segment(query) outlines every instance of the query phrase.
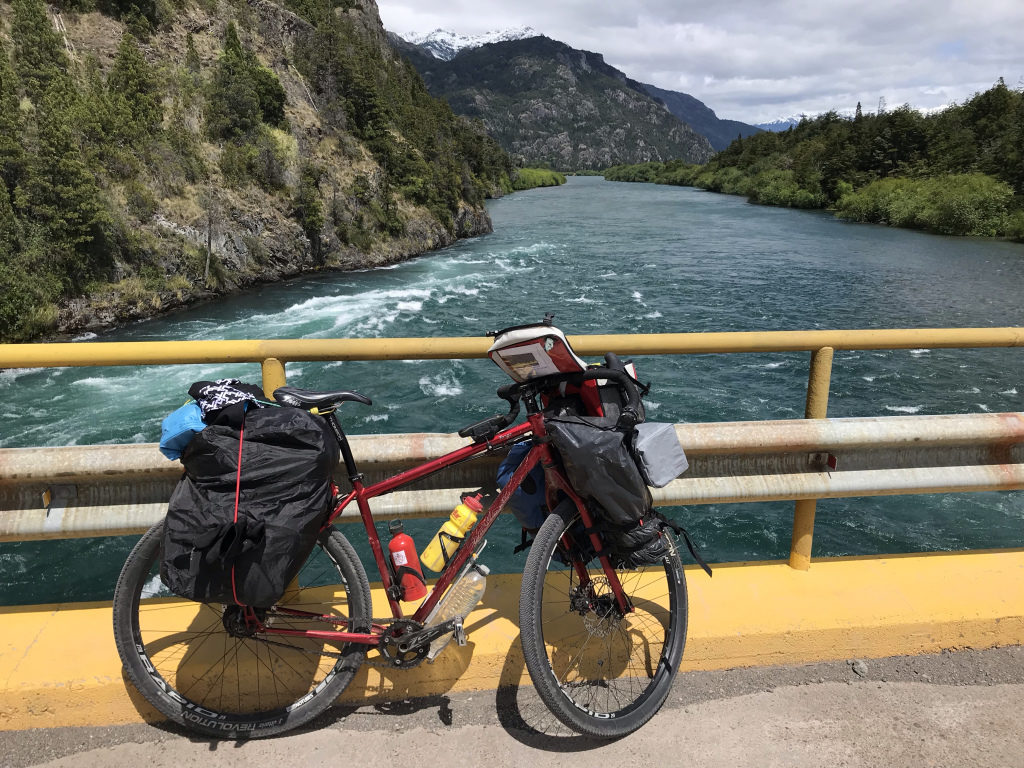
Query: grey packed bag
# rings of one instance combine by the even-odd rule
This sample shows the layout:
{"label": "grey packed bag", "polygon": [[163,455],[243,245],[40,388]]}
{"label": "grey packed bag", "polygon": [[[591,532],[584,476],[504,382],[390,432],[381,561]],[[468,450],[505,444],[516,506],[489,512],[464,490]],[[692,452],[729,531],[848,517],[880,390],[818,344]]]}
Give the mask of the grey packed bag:
{"label": "grey packed bag", "polygon": [[581,417],[568,415],[546,418],[545,425],[553,445],[557,449],[569,480],[583,498],[595,502],[601,510],[599,516],[603,522],[616,526],[633,525],[652,509],[652,498],[635,461],[628,450],[629,438],[623,430],[617,428],[615,420],[599,417]]}
{"label": "grey packed bag", "polygon": [[688,464],[685,454],[680,444],[673,424],[667,423],[644,422],[636,425],[633,444],[633,452],[636,458],[638,467],[647,485],[654,487],[663,487],[686,471]]}

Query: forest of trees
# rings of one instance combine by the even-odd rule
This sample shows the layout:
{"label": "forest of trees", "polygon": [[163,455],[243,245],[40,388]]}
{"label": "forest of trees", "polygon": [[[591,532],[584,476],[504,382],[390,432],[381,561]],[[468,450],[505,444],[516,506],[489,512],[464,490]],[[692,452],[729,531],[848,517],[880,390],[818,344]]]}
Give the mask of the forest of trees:
{"label": "forest of trees", "polygon": [[[54,328],[61,303],[111,285],[148,291],[216,285],[220,267],[207,251],[179,242],[172,246],[143,226],[158,212],[161,199],[195,196],[187,204],[198,209],[224,189],[254,189],[278,202],[302,228],[315,255],[331,235],[360,251],[404,232],[408,204],[422,206],[451,233],[461,205],[478,206],[486,195],[512,190],[512,160],[481,128],[454,116],[446,104],[430,97],[419,76],[336,10],[352,5],[346,0],[291,0],[287,3],[317,27],[295,58],[314,98],[320,130],[339,139],[344,154],[337,163],[358,163],[364,146],[379,166],[372,179],[357,173],[351,187],[332,194],[321,183],[325,169],[299,151],[286,115],[287,95],[277,75],[244,44],[234,23],[215,19],[224,43],[215,62],[202,62],[190,33],[182,60],[157,60],[158,41],[191,0],[57,0],[57,9],[77,13],[98,12],[120,20],[123,31],[114,61],[104,65],[88,50],[71,57],[42,0],[9,0],[11,13],[0,20],[0,342],[31,339]],[[234,0],[239,19],[251,13],[244,0]],[[168,248],[184,251],[184,267],[174,261]],[[217,3],[199,3],[211,14]]]}
{"label": "forest of trees", "polygon": [[847,219],[921,229],[949,235],[1003,236],[1024,241],[1024,92],[1007,87],[1001,78],[991,89],[933,115],[924,115],[908,106],[877,114],[864,114],[859,106],[851,119],[831,112],[804,121],[782,133],[762,133],[737,140],[702,167],[675,162],[612,167],[605,171],[605,178],[616,181],[642,181],[690,186],[749,197],[755,203],[802,208],[826,208]]}

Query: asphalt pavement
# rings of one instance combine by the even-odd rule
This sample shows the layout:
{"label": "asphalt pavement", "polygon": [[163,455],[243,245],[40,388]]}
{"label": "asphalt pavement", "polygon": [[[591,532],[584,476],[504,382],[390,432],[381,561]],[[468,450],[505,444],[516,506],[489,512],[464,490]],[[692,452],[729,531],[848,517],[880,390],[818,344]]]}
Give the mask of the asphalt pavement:
{"label": "asphalt pavement", "polygon": [[642,730],[618,741],[602,742],[574,735],[556,723],[530,687],[441,696],[360,707],[336,707],[308,728],[279,738],[241,743],[198,738],[172,726],[138,725],[0,732],[0,767],[13,768],[32,766],[186,768],[258,764],[325,766],[377,763],[392,766],[559,766],[601,763],[636,766],[767,767],[907,766],[1024,768],[1024,647],[980,651],[964,650],[933,655],[850,660],[802,665],[685,673],[679,677],[664,709]]}

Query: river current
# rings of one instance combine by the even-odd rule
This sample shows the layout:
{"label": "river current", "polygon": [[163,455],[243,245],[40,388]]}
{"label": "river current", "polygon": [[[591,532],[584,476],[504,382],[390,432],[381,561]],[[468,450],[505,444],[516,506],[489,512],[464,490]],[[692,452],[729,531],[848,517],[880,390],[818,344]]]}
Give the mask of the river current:
{"label": "river current", "polygon": [[[556,313],[556,324],[569,334],[999,326],[1024,326],[1024,245],[932,235],[838,221],[826,214],[755,206],[739,198],[685,188],[609,182],[582,176],[562,187],[524,191],[490,203],[495,232],[388,268],[313,276],[273,285],[100,335],[99,341],[368,337],[471,336]],[[198,365],[174,367],[75,368],[0,371],[0,448],[157,441],[162,417],[185,401],[191,381],[231,376],[259,382],[258,365]],[[1024,358],[1021,350],[915,350],[836,353],[828,412],[834,417],[1024,411]],[[813,553],[824,556],[1023,546],[1024,495],[1019,492],[824,500],[819,502]],[[447,432],[502,409],[493,393],[505,376],[487,360],[289,364],[288,383],[306,388],[353,388],[374,398],[372,408],[346,409],[343,420],[349,433]],[[798,418],[804,414],[808,353],[639,357],[640,379],[654,383],[646,405],[651,420],[675,422]],[[108,598],[130,538],[0,544],[3,604]],[[673,511],[712,561],[779,559],[788,554],[792,503],[692,506]],[[521,570],[523,555],[511,556],[519,535],[509,515],[493,533],[485,560],[497,571]],[[412,528],[421,548],[439,521],[419,521]],[[360,529],[347,527],[349,538],[360,539]]]}

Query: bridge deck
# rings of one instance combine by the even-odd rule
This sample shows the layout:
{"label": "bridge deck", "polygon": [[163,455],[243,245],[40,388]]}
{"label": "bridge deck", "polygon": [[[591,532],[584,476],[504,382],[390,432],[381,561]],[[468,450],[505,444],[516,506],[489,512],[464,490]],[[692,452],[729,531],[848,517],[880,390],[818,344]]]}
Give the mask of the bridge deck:
{"label": "bridge deck", "polygon": [[[689,571],[691,622],[683,671],[720,669],[937,652],[952,648],[986,648],[1024,644],[1024,551],[816,560],[809,572],[798,572],[781,563],[719,566],[711,580],[695,569]],[[124,724],[157,717],[124,683],[112,636],[109,604],[71,604],[0,609],[0,730]],[[407,697],[444,695],[453,692],[495,689],[528,681],[517,641],[518,576],[490,577],[484,603],[467,621],[470,642],[465,648],[450,647],[435,663],[404,672],[365,667],[342,700],[347,703],[388,702],[388,710]],[[386,611],[378,589],[376,616]]]}
{"label": "bridge deck", "polygon": [[306,732],[245,744],[218,744],[143,724],[103,727],[45,729],[0,733],[0,766],[16,768],[39,765],[108,768],[113,765],[146,765],[155,768],[200,765],[211,768],[260,761],[283,765],[332,765],[381,755],[399,764],[416,765],[428,755],[433,764],[457,766],[563,766],[582,757],[615,765],[660,765],[718,768],[839,765],[848,767],[985,765],[1016,768],[1024,764],[1024,732],[1018,721],[1024,702],[1024,647],[867,660],[859,675],[848,661],[690,673],[680,678],[662,712],[640,732],[617,742],[599,745],[564,731],[552,719],[529,687],[482,693],[452,693],[379,706],[338,706]]}

